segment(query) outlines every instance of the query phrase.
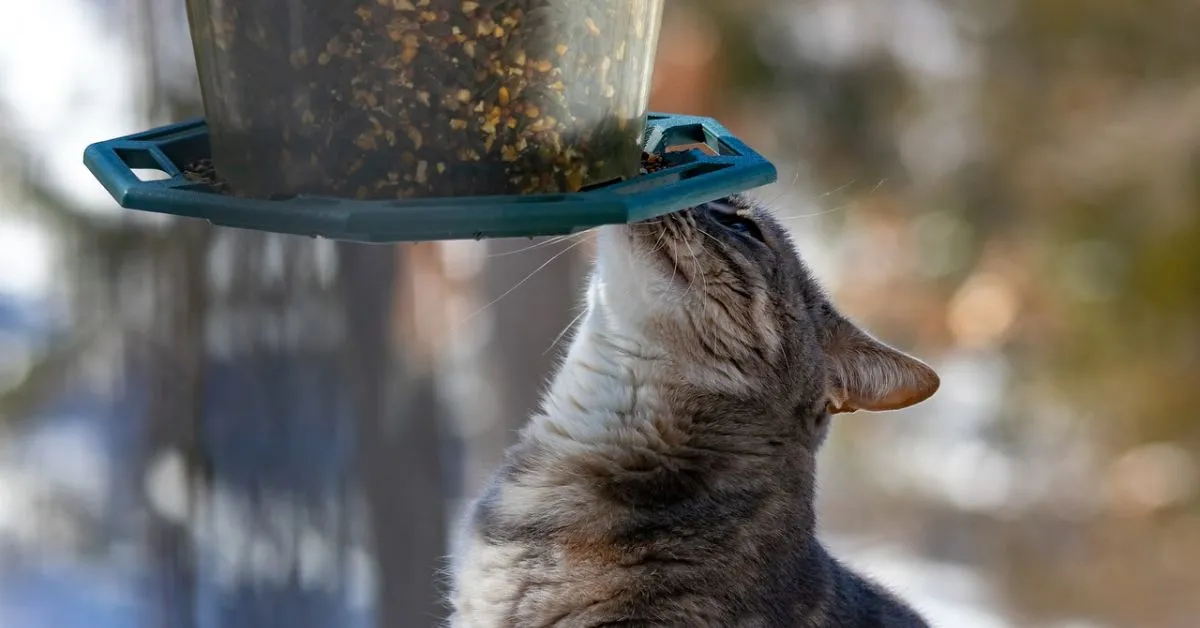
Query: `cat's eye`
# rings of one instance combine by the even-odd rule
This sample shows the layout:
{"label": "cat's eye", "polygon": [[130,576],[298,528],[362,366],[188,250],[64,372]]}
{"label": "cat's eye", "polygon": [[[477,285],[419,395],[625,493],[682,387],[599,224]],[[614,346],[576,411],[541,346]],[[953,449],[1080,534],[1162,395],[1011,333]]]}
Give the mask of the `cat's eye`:
{"label": "cat's eye", "polygon": [[751,237],[761,242],[764,240],[762,233],[756,223],[750,218],[733,213],[717,213],[714,218],[723,226],[731,230]]}

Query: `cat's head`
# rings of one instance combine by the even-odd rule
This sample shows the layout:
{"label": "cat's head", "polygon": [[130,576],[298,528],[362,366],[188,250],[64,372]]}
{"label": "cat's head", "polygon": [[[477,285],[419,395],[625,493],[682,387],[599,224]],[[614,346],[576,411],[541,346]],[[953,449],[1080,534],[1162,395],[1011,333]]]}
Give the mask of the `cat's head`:
{"label": "cat's head", "polygon": [[907,407],[930,397],[939,387],[939,378],[929,366],[871,337],[835,309],[803,264],[785,228],[764,208],[741,197],[730,197],[633,225],[604,228],[599,239],[596,290],[613,329],[669,354],[682,379],[694,387],[730,396],[770,401],[772,414],[789,413],[818,418],[817,443],[823,439],[827,415],[857,410],[878,411]]}

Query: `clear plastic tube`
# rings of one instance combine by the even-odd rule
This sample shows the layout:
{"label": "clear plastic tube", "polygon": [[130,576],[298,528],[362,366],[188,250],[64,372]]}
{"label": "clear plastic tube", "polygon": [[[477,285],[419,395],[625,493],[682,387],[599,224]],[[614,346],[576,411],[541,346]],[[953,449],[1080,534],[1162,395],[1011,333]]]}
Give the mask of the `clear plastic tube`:
{"label": "clear plastic tube", "polygon": [[365,199],[564,192],[637,174],[652,70],[663,2],[654,0],[186,0],[216,171],[235,194],[263,198],[316,194]]}

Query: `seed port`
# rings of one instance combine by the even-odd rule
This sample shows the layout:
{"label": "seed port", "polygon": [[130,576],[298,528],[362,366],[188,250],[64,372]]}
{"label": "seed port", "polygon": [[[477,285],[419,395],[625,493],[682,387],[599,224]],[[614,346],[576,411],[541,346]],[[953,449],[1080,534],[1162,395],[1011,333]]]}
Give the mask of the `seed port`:
{"label": "seed port", "polygon": [[672,144],[665,149],[667,153],[685,152],[691,150],[697,150],[709,156],[718,156],[720,153],[706,142],[693,142],[682,144]]}
{"label": "seed port", "polygon": [[[778,177],[774,166],[711,118],[649,112],[643,142],[644,173],[632,177],[607,179],[576,192],[368,200],[299,194],[278,201],[230,195],[211,170],[209,132],[204,120],[192,120],[94,144],[84,151],[84,163],[122,208],[203,219],[220,226],[341,240],[376,243],[564,235],[603,225],[634,222],[772,183]],[[146,181],[137,175],[142,170],[158,170],[169,177]]]}
{"label": "seed port", "polygon": [[154,168],[132,168],[131,171],[138,179],[138,180],[143,182],[169,179],[172,177],[168,173],[160,169]]}

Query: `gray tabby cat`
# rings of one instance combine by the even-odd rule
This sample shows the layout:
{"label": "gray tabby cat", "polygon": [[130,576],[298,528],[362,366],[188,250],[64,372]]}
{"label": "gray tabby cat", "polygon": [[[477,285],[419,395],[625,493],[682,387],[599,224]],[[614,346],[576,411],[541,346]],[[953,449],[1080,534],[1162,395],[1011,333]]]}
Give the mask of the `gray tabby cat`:
{"label": "gray tabby cat", "polygon": [[647,626],[710,627],[926,627],[917,614],[880,587],[847,570],[814,537],[815,454],[825,438],[832,413],[904,408],[930,397],[939,386],[938,376],[925,364],[875,340],[838,313],[807,271],[783,227],[763,209],[738,196],[641,223],[600,228],[596,268],[588,291],[587,312],[537,415],[529,421],[484,495],[474,503],[457,538],[450,563],[454,628]]}

